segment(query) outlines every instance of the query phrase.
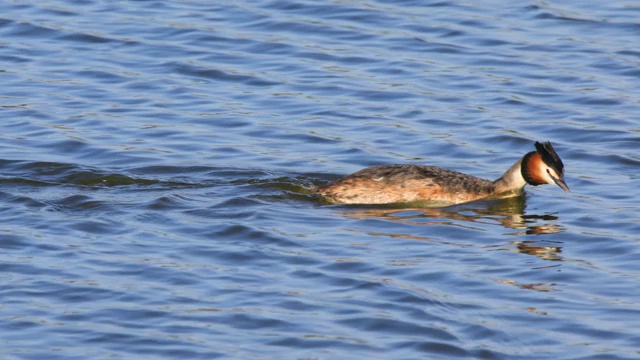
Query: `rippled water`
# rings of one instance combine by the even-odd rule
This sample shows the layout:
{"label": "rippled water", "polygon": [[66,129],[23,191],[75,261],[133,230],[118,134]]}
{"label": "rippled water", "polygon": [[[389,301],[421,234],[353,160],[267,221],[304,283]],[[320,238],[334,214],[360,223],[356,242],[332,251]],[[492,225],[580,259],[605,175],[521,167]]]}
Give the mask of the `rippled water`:
{"label": "rippled water", "polygon": [[[0,106],[2,118],[0,138],[0,359],[164,358],[311,359],[632,359],[640,357],[640,195],[637,189],[640,140],[640,6],[634,1],[598,2],[503,2],[339,1],[181,2],[162,1],[142,2],[51,1],[39,2],[8,1],[0,3]],[[554,187],[529,188],[526,198],[433,209],[325,205],[309,194],[308,189],[370,165],[388,163],[425,163],[496,179],[537,140],[551,140],[564,161],[571,194]]]}

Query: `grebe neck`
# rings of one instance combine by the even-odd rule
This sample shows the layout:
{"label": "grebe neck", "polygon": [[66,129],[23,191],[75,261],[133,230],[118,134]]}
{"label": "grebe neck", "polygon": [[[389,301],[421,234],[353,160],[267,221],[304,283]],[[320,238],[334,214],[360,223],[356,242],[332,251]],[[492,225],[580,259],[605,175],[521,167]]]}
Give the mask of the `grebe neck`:
{"label": "grebe neck", "polygon": [[519,160],[510,168],[499,178],[493,182],[496,194],[504,193],[509,192],[521,193],[524,187],[527,183],[524,178],[522,174],[521,168],[523,163],[523,158]]}

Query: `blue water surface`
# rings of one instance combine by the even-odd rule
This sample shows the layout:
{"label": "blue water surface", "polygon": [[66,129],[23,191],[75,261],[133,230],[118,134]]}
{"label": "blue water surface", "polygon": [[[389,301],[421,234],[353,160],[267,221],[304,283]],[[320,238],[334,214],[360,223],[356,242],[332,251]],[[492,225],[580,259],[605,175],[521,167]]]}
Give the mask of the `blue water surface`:
{"label": "blue water surface", "polygon": [[[596,2],[412,1],[52,1],[0,3],[0,301],[0,359],[635,359],[640,357],[640,171],[640,5],[635,1]],[[528,187],[524,198],[434,208],[327,205],[309,193],[310,189],[370,165],[393,163],[429,164],[495,179],[543,139],[551,141],[565,163],[569,194],[554,186]]]}

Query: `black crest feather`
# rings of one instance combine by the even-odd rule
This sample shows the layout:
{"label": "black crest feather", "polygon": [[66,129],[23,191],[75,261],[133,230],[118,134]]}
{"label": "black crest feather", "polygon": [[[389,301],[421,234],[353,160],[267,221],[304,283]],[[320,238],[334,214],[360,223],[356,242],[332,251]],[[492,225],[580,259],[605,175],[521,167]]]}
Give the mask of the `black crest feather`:
{"label": "black crest feather", "polygon": [[564,166],[562,161],[555,151],[551,143],[547,141],[543,143],[537,142],[535,143],[535,147],[542,157],[543,162],[554,169],[558,175],[562,176],[564,173]]}

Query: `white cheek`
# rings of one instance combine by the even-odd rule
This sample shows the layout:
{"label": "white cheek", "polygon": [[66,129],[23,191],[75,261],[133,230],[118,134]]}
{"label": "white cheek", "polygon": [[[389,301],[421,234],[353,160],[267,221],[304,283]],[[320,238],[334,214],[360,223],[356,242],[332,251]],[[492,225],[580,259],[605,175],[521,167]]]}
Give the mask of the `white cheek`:
{"label": "white cheek", "polygon": [[559,179],[560,178],[557,174],[553,169],[547,168],[545,166],[544,170],[545,178],[548,184],[555,184],[555,182],[553,178]]}

